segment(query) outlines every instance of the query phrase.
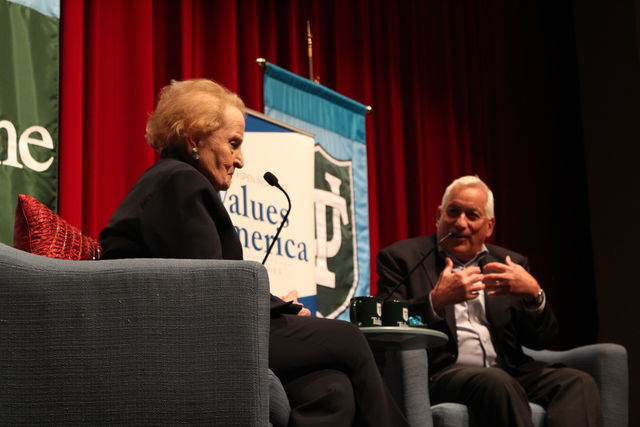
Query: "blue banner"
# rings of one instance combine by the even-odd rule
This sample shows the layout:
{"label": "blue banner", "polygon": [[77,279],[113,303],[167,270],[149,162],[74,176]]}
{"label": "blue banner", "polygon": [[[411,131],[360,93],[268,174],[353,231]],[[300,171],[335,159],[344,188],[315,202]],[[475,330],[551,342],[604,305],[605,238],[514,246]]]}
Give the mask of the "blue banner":
{"label": "blue banner", "polygon": [[268,63],[265,70],[264,85],[265,114],[315,135],[314,194],[315,214],[317,309],[316,316],[321,317],[347,319],[349,301],[353,296],[369,295],[370,287],[369,265],[370,261],[366,140],[365,116],[366,107],[327,88]]}

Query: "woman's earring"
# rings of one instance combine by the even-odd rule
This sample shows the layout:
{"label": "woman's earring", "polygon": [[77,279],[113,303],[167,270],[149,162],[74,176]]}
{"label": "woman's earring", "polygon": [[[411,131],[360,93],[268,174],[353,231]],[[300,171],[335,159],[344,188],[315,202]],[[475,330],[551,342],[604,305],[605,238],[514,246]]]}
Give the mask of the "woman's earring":
{"label": "woman's earring", "polygon": [[194,160],[198,160],[200,158],[200,154],[198,149],[197,147],[193,147],[191,153],[191,155]]}

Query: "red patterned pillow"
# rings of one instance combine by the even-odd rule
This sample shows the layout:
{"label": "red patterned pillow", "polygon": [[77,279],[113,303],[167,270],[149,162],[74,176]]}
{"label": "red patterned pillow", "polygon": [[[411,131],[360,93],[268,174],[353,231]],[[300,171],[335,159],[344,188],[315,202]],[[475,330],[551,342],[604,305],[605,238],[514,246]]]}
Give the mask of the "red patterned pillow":
{"label": "red patterned pillow", "polygon": [[70,260],[96,260],[100,258],[102,251],[99,242],[92,238],[84,235],[78,229],[67,222],[34,197],[19,193],[14,226],[14,247],[35,254],[55,258]]}

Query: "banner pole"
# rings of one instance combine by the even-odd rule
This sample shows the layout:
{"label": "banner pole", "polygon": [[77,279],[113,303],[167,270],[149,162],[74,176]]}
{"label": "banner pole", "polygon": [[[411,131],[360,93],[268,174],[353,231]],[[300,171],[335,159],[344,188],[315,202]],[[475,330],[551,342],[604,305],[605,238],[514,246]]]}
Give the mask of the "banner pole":
{"label": "banner pole", "polygon": [[308,56],[309,76],[309,80],[319,83],[319,81],[314,79],[313,66],[313,38],[310,27],[310,21],[308,20],[306,21],[307,35]]}

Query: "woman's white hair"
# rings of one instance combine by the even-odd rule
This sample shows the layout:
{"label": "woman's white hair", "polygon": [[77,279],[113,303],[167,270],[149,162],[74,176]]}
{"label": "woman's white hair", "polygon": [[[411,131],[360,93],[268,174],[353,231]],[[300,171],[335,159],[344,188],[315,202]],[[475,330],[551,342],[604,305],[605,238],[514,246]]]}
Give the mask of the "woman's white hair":
{"label": "woman's white hair", "polygon": [[444,210],[450,199],[452,190],[458,187],[477,187],[482,189],[487,196],[487,199],[485,207],[485,212],[488,219],[492,219],[494,216],[494,197],[492,192],[488,186],[479,178],[476,176],[463,176],[453,181],[446,189],[442,198],[441,205]]}
{"label": "woman's white hair", "polygon": [[157,106],[148,120],[146,131],[146,138],[150,146],[158,152],[183,145],[188,134],[196,138],[204,138],[221,127],[223,123],[225,106],[232,106],[244,113],[245,107],[243,102],[237,95],[218,83],[205,79],[193,79],[182,81],[175,81],[161,89]]}

